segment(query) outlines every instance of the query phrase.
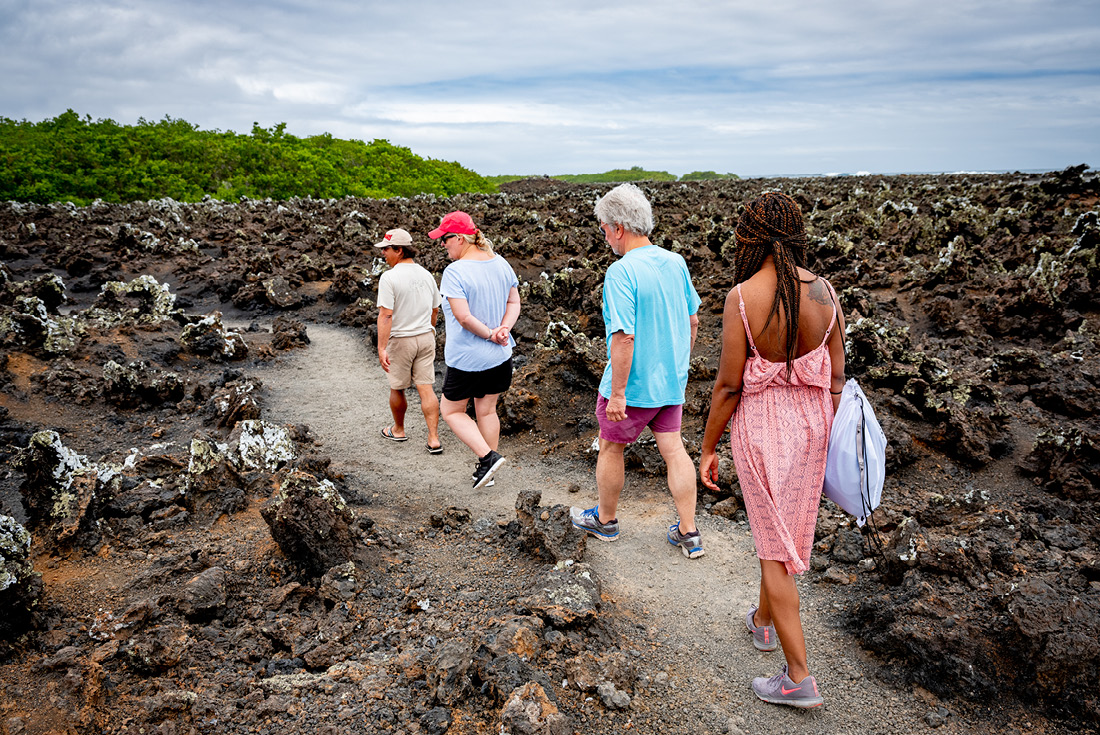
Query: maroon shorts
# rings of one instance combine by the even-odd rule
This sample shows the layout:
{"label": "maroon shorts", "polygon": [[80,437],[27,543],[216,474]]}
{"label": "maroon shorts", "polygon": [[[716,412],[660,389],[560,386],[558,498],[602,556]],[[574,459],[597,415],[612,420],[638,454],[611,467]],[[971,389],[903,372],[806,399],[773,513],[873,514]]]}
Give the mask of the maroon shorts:
{"label": "maroon shorts", "polygon": [[644,428],[648,425],[654,433],[680,432],[682,421],[682,404],[651,408],[626,407],[626,419],[618,422],[610,421],[606,415],[607,399],[598,393],[596,414],[600,428],[600,438],[613,443],[630,444],[637,440]]}

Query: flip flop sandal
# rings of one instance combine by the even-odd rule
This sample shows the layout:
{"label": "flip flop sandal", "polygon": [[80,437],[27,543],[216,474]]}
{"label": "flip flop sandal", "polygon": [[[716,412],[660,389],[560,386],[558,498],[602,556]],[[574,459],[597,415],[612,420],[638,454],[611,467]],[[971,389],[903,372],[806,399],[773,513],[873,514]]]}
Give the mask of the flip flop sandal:
{"label": "flip flop sandal", "polygon": [[385,438],[391,441],[398,442],[403,442],[407,441],[408,437],[398,437],[393,434],[392,426],[383,428],[380,433]]}
{"label": "flip flop sandal", "polygon": [[426,445],[426,448],[429,454],[436,455],[443,453],[443,449],[442,445],[434,447],[430,445]]}

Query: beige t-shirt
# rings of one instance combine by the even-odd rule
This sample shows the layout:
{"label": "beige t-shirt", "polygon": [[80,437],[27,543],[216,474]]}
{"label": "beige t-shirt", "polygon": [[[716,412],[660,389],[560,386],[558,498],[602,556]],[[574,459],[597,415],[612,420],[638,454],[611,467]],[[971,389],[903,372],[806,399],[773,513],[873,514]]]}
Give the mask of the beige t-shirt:
{"label": "beige t-shirt", "polygon": [[391,269],[382,274],[379,280],[378,307],[393,309],[393,317],[390,337],[409,337],[432,331],[431,316],[432,309],[440,307],[442,299],[434,278],[429,271],[415,263],[399,263]]}

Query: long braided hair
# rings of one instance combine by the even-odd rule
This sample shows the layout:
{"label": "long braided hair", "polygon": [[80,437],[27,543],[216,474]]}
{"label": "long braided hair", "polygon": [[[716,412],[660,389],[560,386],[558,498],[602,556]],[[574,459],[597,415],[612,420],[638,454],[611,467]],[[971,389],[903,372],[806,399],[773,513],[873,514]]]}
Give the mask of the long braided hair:
{"label": "long braided hair", "polygon": [[780,192],[767,192],[748,203],[735,228],[735,283],[740,284],[757,272],[766,256],[773,255],[777,277],[777,285],[771,310],[763,329],[769,325],[773,317],[778,317],[781,307],[787,323],[785,351],[788,379],[797,346],[800,294],[798,267],[806,267],[807,240],[801,210],[797,203],[789,196]]}

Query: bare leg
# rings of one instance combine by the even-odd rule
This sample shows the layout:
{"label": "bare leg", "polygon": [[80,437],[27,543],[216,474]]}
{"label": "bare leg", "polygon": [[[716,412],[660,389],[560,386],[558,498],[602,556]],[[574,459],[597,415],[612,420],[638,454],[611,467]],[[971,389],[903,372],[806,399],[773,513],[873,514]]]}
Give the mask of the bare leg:
{"label": "bare leg", "polygon": [[400,390],[390,389],[389,404],[394,421],[392,432],[395,437],[405,437],[404,421],[407,409],[407,403],[404,390]]}
{"label": "bare leg", "polygon": [[[500,424],[496,410],[499,394],[489,394],[480,398],[474,398],[474,411],[476,416],[477,428],[490,450],[496,450],[499,444]],[[479,457],[485,456],[483,452]]]}
{"label": "bare leg", "polygon": [[684,447],[680,432],[654,432],[658,449],[666,463],[668,484],[679,516],[679,528],[681,533],[690,533],[696,531],[695,516],[697,493],[695,465]]}
{"label": "bare leg", "polygon": [[434,392],[432,384],[417,384],[416,388],[420,398],[422,411],[425,419],[428,431],[428,444],[433,447],[441,445],[438,434],[438,424],[440,411],[439,402]]}
{"label": "bare leg", "polygon": [[601,438],[599,442],[599,451],[596,470],[596,477],[598,493],[599,521],[604,524],[616,519],[617,507],[625,479],[624,459],[623,455],[626,445],[605,440]]}
{"label": "bare leg", "polygon": [[[762,599],[766,598],[771,620],[775,627],[788,665],[788,675],[794,683],[799,683],[809,674],[804,636],[799,614],[799,597],[794,578],[788,574],[783,563],[778,561],[760,559]],[[758,613],[757,620],[764,624],[764,615]]]}
{"label": "bare leg", "polygon": [[467,399],[459,401],[452,401],[444,396],[440,402],[441,413],[450,430],[480,458],[486,455],[491,449],[482,434],[475,420],[466,414]]}

